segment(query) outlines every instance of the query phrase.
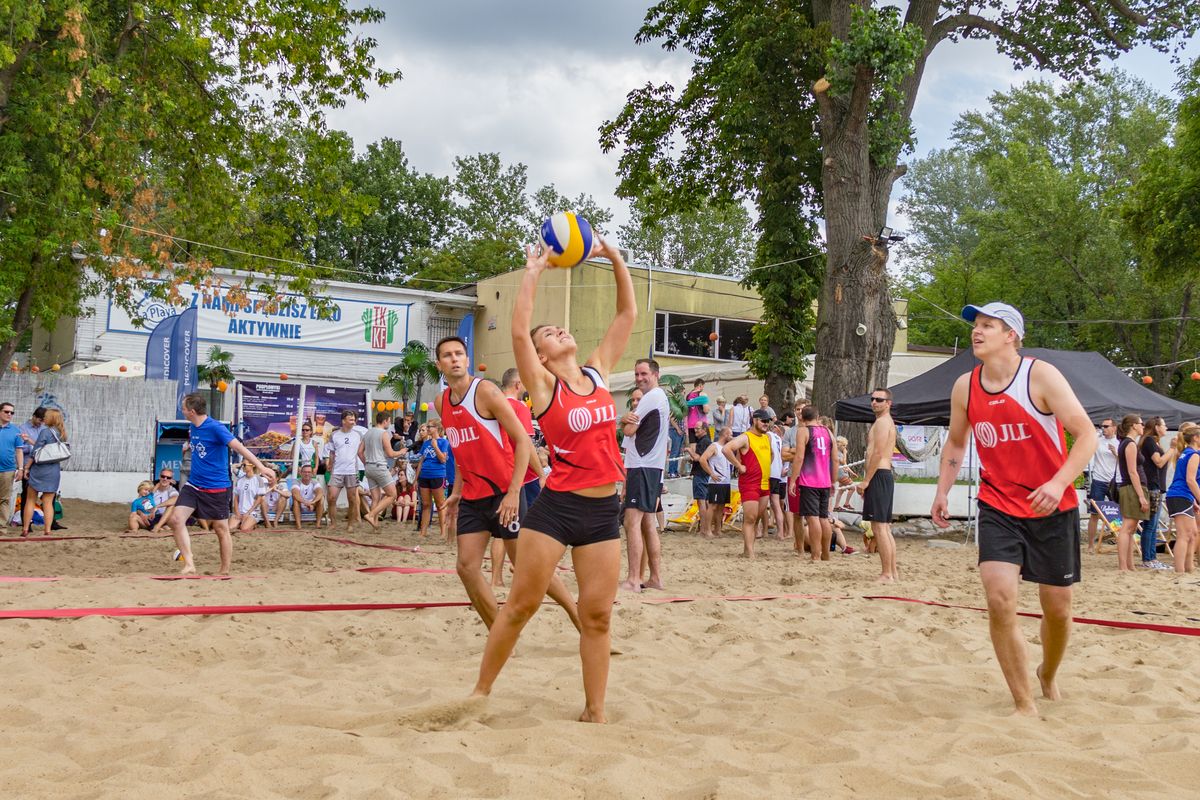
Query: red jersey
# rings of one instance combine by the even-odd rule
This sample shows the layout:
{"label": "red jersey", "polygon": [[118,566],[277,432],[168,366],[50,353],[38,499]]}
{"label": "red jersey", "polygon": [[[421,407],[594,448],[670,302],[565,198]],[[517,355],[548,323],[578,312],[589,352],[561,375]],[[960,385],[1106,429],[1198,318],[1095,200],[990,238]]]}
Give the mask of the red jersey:
{"label": "red jersey", "polygon": [[623,480],[625,472],[616,438],[616,410],[612,397],[595,368],[584,366],[581,371],[594,383],[594,390],[588,395],[576,395],[562,380],[556,380],[551,404],[538,417],[550,454],[551,472],[544,486],[555,491],[573,491],[595,487]]}
{"label": "red jersey", "polygon": [[[1065,463],[1067,452],[1064,430],[1055,415],[1037,409],[1030,395],[1030,375],[1035,358],[1024,357],[1011,383],[1003,391],[992,393],[983,388],[981,380],[982,365],[971,372],[967,414],[981,462],[979,500],[1011,516],[1021,518],[1037,518],[1026,496],[1052,478]],[[1075,489],[1067,485],[1056,511],[1067,511],[1079,505]]]}
{"label": "red jersey", "polygon": [[514,452],[498,421],[483,417],[476,406],[476,393],[482,379],[472,378],[470,386],[459,404],[451,402],[451,389],[445,389],[441,401],[441,415],[446,437],[452,449],[456,468],[462,476],[462,497],[470,501],[506,493],[513,476]]}
{"label": "red jersey", "polygon": [[[532,437],[534,432],[531,413],[528,407],[525,403],[515,398],[507,397],[508,402],[512,407],[519,421],[528,435]],[[540,477],[537,471],[531,465],[526,469],[526,474],[523,483],[527,483],[536,480]],[[513,450],[515,454],[515,446]],[[505,436],[507,440],[507,434]]]}

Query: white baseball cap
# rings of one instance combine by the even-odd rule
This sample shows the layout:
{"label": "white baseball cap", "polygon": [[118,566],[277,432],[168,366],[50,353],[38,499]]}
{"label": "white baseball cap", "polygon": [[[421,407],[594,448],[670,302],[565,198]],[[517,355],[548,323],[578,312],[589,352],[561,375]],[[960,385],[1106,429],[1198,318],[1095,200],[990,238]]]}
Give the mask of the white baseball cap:
{"label": "white baseball cap", "polygon": [[978,313],[1001,320],[1017,333],[1018,337],[1023,339],[1025,335],[1025,329],[1023,317],[1019,311],[1011,305],[999,302],[993,302],[982,306],[970,305],[963,307],[961,317],[969,322],[974,322]]}

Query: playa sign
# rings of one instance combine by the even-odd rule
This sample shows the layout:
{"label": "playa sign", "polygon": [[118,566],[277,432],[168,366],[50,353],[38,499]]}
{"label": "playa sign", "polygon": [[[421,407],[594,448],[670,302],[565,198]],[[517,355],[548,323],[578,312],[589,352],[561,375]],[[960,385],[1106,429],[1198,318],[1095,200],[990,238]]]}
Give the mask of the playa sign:
{"label": "playa sign", "polygon": [[[311,305],[301,296],[286,294],[276,297],[258,291],[248,291],[231,295],[228,286],[200,291],[187,283],[178,287],[196,313],[198,339],[208,341],[396,356],[408,340],[411,304],[379,302],[344,298],[329,298],[331,305],[323,310]],[[107,304],[107,331],[148,335],[161,321],[184,311],[146,293],[139,302],[132,316],[110,299]]]}

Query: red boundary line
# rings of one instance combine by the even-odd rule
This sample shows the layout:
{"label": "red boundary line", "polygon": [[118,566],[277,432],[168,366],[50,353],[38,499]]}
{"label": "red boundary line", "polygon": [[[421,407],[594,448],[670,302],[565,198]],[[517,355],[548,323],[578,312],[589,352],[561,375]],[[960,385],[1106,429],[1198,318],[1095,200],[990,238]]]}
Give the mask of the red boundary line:
{"label": "red boundary line", "polygon": [[126,617],[147,616],[174,616],[244,614],[292,612],[361,611],[461,607],[470,606],[468,601],[449,601],[443,602],[301,604],[276,605],[148,607],[34,609],[0,611],[0,619],[74,619],[93,616]]}

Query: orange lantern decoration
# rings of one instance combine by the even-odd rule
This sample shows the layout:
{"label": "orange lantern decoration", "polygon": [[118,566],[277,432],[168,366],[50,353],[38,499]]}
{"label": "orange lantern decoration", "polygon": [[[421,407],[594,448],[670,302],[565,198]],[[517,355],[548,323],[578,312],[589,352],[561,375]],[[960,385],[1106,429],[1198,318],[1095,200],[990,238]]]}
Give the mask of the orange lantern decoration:
{"label": "orange lantern decoration", "polygon": [[1194,371],[1191,375],[1191,379],[1194,381],[1200,381],[1200,371]]}
{"label": "orange lantern decoration", "polygon": [[61,368],[60,364],[56,363],[51,366],[50,370],[53,372],[58,372]]}
{"label": "orange lantern decoration", "polygon": [[40,368],[35,364],[30,367],[30,371],[33,373],[38,373],[40,372]]}
{"label": "orange lantern decoration", "polygon": [[281,373],[279,377],[281,381],[284,381],[288,380],[288,375],[285,373]]}
{"label": "orange lantern decoration", "polygon": [[219,380],[216,386],[219,392],[223,393],[227,390],[228,386],[227,382],[223,380]]}
{"label": "orange lantern decoration", "polygon": [[385,373],[382,373],[378,375],[378,380],[381,381],[385,380],[387,376],[386,375]]}
{"label": "orange lantern decoration", "polygon": [[13,371],[19,371],[19,363],[15,360],[10,363],[10,369]]}
{"label": "orange lantern decoration", "polygon": [[1141,377],[1141,382],[1145,385],[1150,385],[1154,382],[1152,376],[1148,375],[1145,375]]}
{"label": "orange lantern decoration", "polygon": [[719,337],[718,333],[714,331],[709,334],[709,340],[713,342],[717,341]]}
{"label": "orange lantern decoration", "polygon": [[487,370],[487,365],[482,363],[478,365],[477,370],[480,372],[486,372]]}
{"label": "orange lantern decoration", "polygon": [[119,366],[118,370],[123,373],[128,371],[128,366],[123,364]]}

